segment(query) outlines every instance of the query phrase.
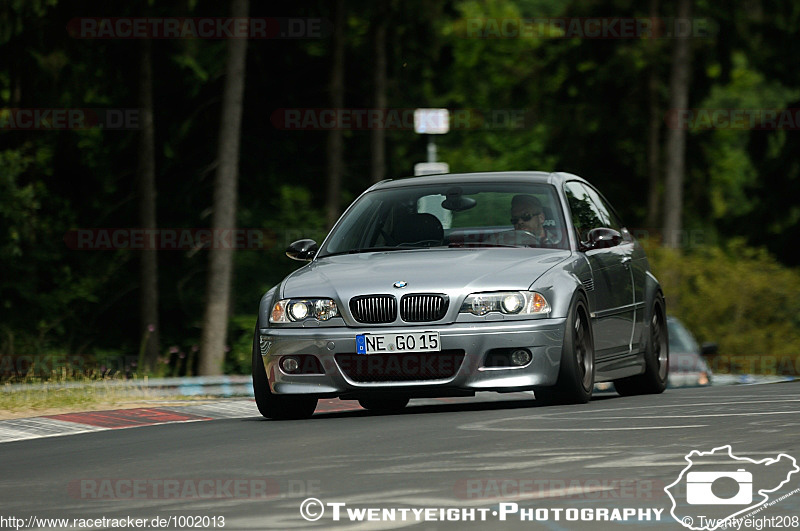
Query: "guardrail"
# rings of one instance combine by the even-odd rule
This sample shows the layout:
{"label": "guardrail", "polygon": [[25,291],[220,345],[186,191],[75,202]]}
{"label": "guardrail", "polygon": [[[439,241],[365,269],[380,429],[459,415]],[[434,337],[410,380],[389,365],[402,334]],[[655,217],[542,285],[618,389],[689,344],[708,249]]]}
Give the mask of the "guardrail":
{"label": "guardrail", "polygon": [[713,373],[713,385],[725,385],[748,384],[746,385],[759,384],[774,383],[792,381],[798,380],[798,377],[794,376],[770,375],[759,375],[743,374],[739,375],[723,374]]}
{"label": "guardrail", "polygon": [[229,375],[227,376],[198,377],[152,378],[145,377],[121,380],[111,379],[88,382],[71,382],[20,384],[9,384],[0,386],[0,392],[43,391],[53,391],[61,389],[72,389],[90,386],[98,386],[105,387],[124,394],[127,390],[132,394],[145,392],[149,395],[160,396],[215,396],[219,397],[242,396],[253,396],[252,377],[244,375]]}

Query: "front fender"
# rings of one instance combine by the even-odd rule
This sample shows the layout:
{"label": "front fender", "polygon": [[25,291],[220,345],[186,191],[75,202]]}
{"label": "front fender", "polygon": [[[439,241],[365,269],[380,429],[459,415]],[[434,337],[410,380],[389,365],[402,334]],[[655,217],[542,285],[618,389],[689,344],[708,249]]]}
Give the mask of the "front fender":
{"label": "front fender", "polygon": [[645,307],[645,314],[646,322],[649,322],[652,317],[653,306],[657,296],[661,295],[664,300],[664,310],[666,315],[666,298],[664,297],[662,289],[659,282],[649,269],[645,276],[645,291],[644,295]]}
{"label": "front fender", "polygon": [[592,298],[586,294],[584,285],[582,281],[591,278],[591,272],[587,261],[579,253],[574,254],[564,262],[546,272],[529,289],[541,293],[547,300],[551,307],[551,318],[566,318],[568,314],[575,292],[583,292],[587,297],[590,313],[592,309]]}

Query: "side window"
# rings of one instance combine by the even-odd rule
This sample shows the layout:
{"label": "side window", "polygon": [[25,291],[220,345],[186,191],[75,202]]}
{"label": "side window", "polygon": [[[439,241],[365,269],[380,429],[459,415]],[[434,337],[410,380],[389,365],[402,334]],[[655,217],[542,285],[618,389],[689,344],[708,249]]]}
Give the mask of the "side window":
{"label": "side window", "polygon": [[592,229],[599,227],[607,226],[604,216],[589,195],[589,190],[578,182],[572,181],[565,184],[565,193],[567,197],[571,213],[573,223],[581,240],[586,240],[586,234]]}
{"label": "side window", "polygon": [[622,224],[606,201],[601,197],[597,191],[590,187],[583,187],[586,189],[589,196],[597,207],[604,220],[604,226],[611,228],[618,231],[622,230]]}

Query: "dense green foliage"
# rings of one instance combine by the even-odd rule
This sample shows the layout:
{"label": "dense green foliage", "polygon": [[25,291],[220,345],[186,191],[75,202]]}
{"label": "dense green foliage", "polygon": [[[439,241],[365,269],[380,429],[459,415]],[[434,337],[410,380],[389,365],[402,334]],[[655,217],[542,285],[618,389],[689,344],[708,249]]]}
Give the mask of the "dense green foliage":
{"label": "dense green foliage", "polygon": [[[345,108],[368,109],[373,103],[374,26],[381,16],[387,21],[388,103],[389,108],[447,107],[467,118],[438,140],[440,159],[449,162],[452,171],[561,170],[581,174],[603,190],[630,227],[644,227],[648,190],[646,146],[649,115],[648,74],[656,75],[662,139],[667,128],[671,38],[585,39],[558,36],[474,37],[475,21],[540,17],[648,17],[647,4],[630,0],[391,0],[384,4],[346,1]],[[136,131],[89,129],[56,131],[0,129],[0,356],[35,358],[56,352],[79,356],[84,362],[135,370],[141,341],[138,319],[138,262],[135,250],[82,251],[70,249],[65,238],[73,228],[137,227]],[[797,271],[800,260],[794,237],[800,229],[800,133],[795,130],[696,129],[688,133],[685,219],[687,252],[679,257],[656,253],[653,261],[666,286],[670,309],[703,339],[715,340],[730,352],[790,353],[800,351]],[[240,171],[238,227],[267,229],[272,236],[267,249],[237,251],[228,372],[247,371],[253,318],[260,295],[296,266],[282,252],[295,239],[325,235],[326,130],[285,130],[274,121],[277,110],[329,108],[331,38],[318,38],[254,40],[249,44]],[[11,0],[0,7],[0,114],[11,108],[134,108],[137,104],[139,42],[135,39],[78,39],[66,27],[75,17],[226,16],[226,4],[204,0],[132,3],[62,0]],[[225,40],[167,39],[153,41],[158,225],[166,227],[208,227],[225,58]],[[800,38],[800,4],[780,0],[730,1],[694,0],[694,17],[711,21],[712,35],[694,37],[690,107],[788,109],[800,107]],[[192,373],[204,301],[207,255],[203,250],[158,252],[163,374]],[[345,130],[344,201],[351,200],[370,183],[370,130]],[[425,158],[425,139],[405,127],[387,130],[387,175],[402,178]],[[332,21],[332,1],[252,2],[252,17],[312,17]],[[673,3],[661,2],[665,21],[675,15]]]}
{"label": "dense green foliage", "polygon": [[[730,359],[751,359],[755,357],[767,357],[764,367],[764,373],[771,367],[787,374],[800,374],[800,297],[800,272],[782,266],[764,250],[747,247],[739,240],[733,240],[724,247],[703,246],[684,252],[655,247],[649,249],[648,254],[652,269],[659,279],[667,296],[667,306],[670,313],[680,317],[692,330],[699,340],[719,343],[720,369],[730,368]],[[762,373],[760,362],[756,369]]]}

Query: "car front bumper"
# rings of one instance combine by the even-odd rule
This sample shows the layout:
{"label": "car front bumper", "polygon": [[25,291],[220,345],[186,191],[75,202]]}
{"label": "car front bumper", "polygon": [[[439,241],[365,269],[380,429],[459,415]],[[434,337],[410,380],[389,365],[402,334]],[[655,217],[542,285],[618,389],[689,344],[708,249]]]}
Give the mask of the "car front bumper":
{"label": "car front bumper", "polygon": [[[564,333],[565,319],[544,319],[505,321],[490,321],[479,323],[454,323],[445,325],[359,328],[349,327],[262,328],[258,331],[265,346],[261,351],[267,377],[272,393],[279,394],[328,396],[355,396],[386,392],[401,393],[412,397],[445,395],[454,391],[468,392],[483,391],[514,391],[554,385],[559,371]],[[410,333],[422,331],[438,332],[442,352],[464,351],[463,360],[451,376],[434,379],[415,379],[413,374],[397,380],[383,381],[355,381],[344,368],[341,355],[356,355],[356,335],[361,333],[380,334]],[[523,367],[485,367],[487,353],[495,349],[511,349],[526,348],[532,355],[532,361]],[[284,355],[313,355],[320,361],[323,374],[287,374],[278,364]],[[409,356],[414,354],[398,354],[395,356]],[[367,354],[365,358],[377,355]]]}

